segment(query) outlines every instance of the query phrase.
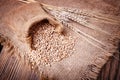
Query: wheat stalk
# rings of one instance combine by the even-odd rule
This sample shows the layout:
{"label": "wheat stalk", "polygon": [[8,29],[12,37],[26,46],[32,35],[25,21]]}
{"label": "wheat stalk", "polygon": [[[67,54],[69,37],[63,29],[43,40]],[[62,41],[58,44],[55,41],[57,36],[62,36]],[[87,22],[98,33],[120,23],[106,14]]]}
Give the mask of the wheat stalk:
{"label": "wheat stalk", "polygon": [[[93,20],[97,20],[103,22],[103,23],[116,24],[120,24],[120,21],[115,19],[111,18],[108,17],[103,14],[90,12],[91,11],[80,10],[76,8],[59,7],[43,4],[41,4],[42,8],[49,14],[59,21],[60,22],[65,26],[71,29],[75,32],[79,34],[81,36],[91,44],[99,48],[105,52],[109,53],[113,53],[114,52],[113,49],[112,50],[110,47],[99,40],[97,40],[97,39],[82,31],[77,28],[76,25],[70,23],[76,23],[83,26],[96,31],[101,32],[109,36],[110,38],[111,36],[111,34],[92,24],[90,22],[91,18]],[[117,47],[113,45],[112,46],[111,44],[112,48],[115,48],[116,50]]]}

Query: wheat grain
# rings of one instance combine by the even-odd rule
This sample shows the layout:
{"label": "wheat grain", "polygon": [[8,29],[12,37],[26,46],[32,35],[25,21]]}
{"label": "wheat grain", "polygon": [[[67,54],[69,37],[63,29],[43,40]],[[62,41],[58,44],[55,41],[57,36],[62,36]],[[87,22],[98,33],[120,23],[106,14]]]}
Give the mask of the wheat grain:
{"label": "wheat grain", "polygon": [[32,47],[33,47],[36,49],[32,51],[33,52],[28,54],[29,56],[30,62],[32,66],[32,70],[35,66],[38,67],[40,70],[41,68],[41,66],[46,66],[51,65],[51,63],[60,61],[66,58],[71,56],[74,53],[75,39],[74,37],[70,36],[70,34],[64,34],[66,35],[60,34],[55,32],[55,27],[51,25],[49,23],[45,24],[43,26],[41,25],[38,25],[36,26],[40,26],[36,33],[34,35],[33,39],[33,43]]}

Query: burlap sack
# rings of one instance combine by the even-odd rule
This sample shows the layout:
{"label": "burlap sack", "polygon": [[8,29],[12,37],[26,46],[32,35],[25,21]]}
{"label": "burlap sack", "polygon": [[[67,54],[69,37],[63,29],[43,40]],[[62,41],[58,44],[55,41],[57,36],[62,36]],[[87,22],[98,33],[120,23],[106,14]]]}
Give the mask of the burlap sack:
{"label": "burlap sack", "polygon": [[[0,12],[0,41],[2,46],[3,44],[3,48],[0,54],[0,80],[55,80],[92,80],[97,79],[97,77],[103,65],[106,63],[110,56],[113,56],[114,53],[118,53],[119,40],[120,36],[120,21],[118,17],[111,15],[107,15],[102,13],[90,11],[94,13],[94,14],[98,16],[98,18],[88,18],[91,28],[88,24],[88,26],[81,25],[77,23],[71,22],[70,24],[74,29],[74,27],[78,29],[82,33],[77,33],[77,32],[64,25],[58,20],[57,21],[56,17],[52,16],[43,9],[41,3],[37,2],[32,2],[28,3],[19,1],[9,0],[5,2],[5,3],[1,1]],[[50,46],[50,49],[47,48]]]}

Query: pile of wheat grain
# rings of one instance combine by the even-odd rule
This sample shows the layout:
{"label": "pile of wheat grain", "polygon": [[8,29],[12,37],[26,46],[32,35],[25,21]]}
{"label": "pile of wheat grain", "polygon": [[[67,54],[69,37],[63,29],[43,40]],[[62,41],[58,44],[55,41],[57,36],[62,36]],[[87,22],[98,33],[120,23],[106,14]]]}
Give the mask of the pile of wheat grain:
{"label": "pile of wheat grain", "polygon": [[36,49],[32,51],[31,55],[29,54],[31,58],[34,61],[30,61],[32,62],[32,65],[42,66],[51,65],[51,63],[61,61],[61,60],[70,56],[73,54],[75,49],[74,50],[75,42],[75,38],[71,36],[71,35],[67,33],[68,34],[60,34],[55,32],[55,27],[49,24],[43,24],[45,25],[40,26],[42,25],[36,25],[40,27],[39,28],[35,33],[33,38],[33,42],[32,47],[33,47]]}

